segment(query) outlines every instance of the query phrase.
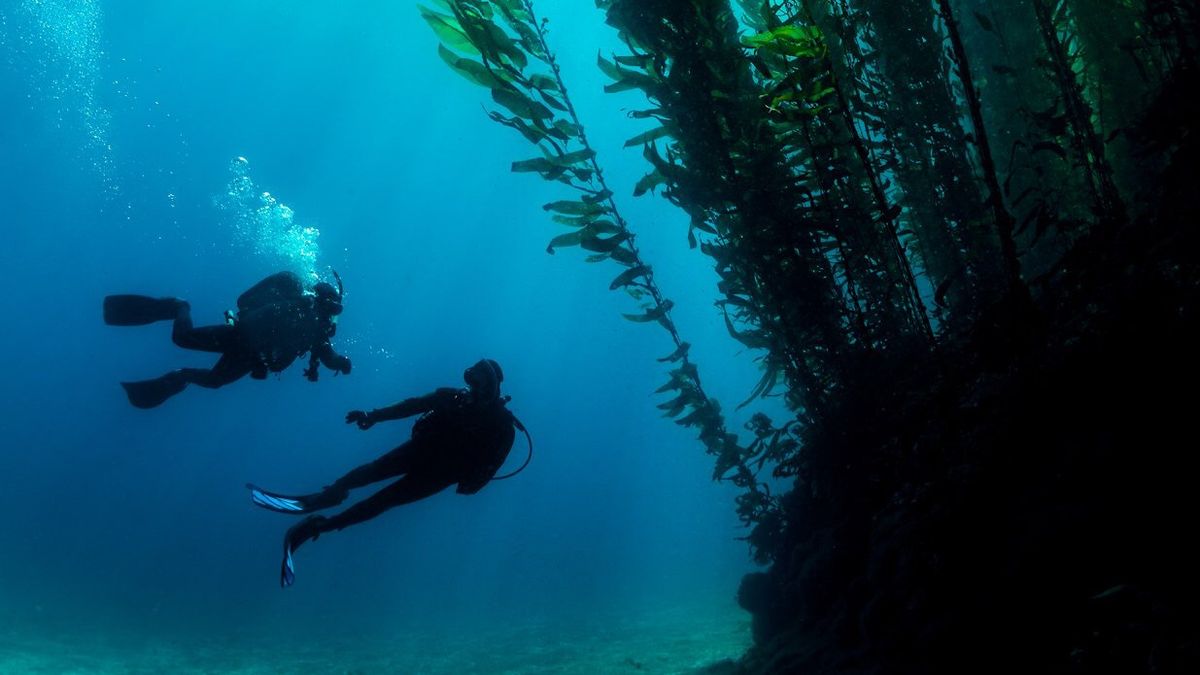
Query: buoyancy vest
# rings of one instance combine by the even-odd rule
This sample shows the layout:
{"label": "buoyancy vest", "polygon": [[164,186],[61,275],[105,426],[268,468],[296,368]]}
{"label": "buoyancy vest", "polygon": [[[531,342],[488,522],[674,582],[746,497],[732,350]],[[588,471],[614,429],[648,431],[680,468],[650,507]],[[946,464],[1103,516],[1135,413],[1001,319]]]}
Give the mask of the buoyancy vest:
{"label": "buoyancy vest", "polygon": [[462,494],[474,494],[490,481],[507,459],[515,439],[514,417],[505,405],[506,399],[502,397],[484,405],[474,404],[468,390],[460,390],[446,404],[426,413],[414,425],[412,438],[437,444],[441,451],[451,453],[459,480],[457,491]]}
{"label": "buoyancy vest", "polygon": [[238,297],[238,314],[235,322],[243,349],[272,371],[279,372],[289,367],[296,358],[332,337],[334,327],[332,322],[323,319],[316,311],[311,297],[305,295],[300,277],[290,272],[280,272],[265,278]]}

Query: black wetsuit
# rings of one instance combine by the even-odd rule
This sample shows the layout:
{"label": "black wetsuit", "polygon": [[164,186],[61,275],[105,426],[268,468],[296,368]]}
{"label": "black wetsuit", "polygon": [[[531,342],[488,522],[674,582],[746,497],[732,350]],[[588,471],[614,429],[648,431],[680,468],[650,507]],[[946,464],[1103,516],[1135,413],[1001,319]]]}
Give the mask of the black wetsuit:
{"label": "black wetsuit", "polygon": [[187,349],[221,354],[217,362],[211,369],[189,368],[178,369],[151,380],[122,383],[132,404],[141,408],[156,407],[191,384],[209,388],[220,388],[249,374],[258,379],[264,379],[268,372],[282,372],[303,354],[310,353],[310,362],[305,374],[310,380],[317,380],[317,363],[339,372],[350,373],[350,360],[334,352],[330,340],[335,335],[334,310],[341,312],[340,300],[324,302],[316,296],[305,293],[299,277],[289,272],[279,272],[261,281],[239,297],[237,320],[231,323],[194,327],[188,302],[176,299],[131,295],[105,297],[105,322],[111,325],[127,326],[142,325],[167,320],[173,320],[172,340],[177,346]]}
{"label": "black wetsuit", "polygon": [[237,321],[233,324],[194,327],[189,308],[185,305],[173,322],[172,341],[181,348],[222,354],[212,369],[183,368],[175,372],[187,383],[217,389],[250,374],[259,379],[265,378],[268,372],[283,372],[303,353],[310,353],[309,368],[306,372],[312,380],[318,362],[331,370],[346,371],[348,359],[334,351],[330,342],[336,331],[335,323],[317,314],[310,299],[304,297],[300,302],[285,306],[270,306],[240,313]]}
{"label": "black wetsuit", "polygon": [[456,484],[459,494],[474,494],[492,479],[507,457],[515,438],[514,418],[500,399],[477,402],[468,390],[441,388],[426,396],[411,398],[391,406],[371,411],[369,418],[374,422],[399,419],[425,413],[414,426],[411,439],[374,461],[354,469],[321,492],[301,499],[313,509],[335,506],[345,500],[350,490],[398,476],[403,477],[361,502],[336,515],[314,521],[312,535],[343,528],[373,518],[388,509],[425,498]]}

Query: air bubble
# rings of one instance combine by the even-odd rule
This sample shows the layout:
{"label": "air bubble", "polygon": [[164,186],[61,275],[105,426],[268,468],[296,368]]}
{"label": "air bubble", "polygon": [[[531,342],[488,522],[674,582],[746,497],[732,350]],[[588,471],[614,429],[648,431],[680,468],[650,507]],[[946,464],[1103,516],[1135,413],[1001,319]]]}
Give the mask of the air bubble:
{"label": "air bubble", "polygon": [[225,215],[237,243],[251,249],[254,254],[271,260],[272,264],[288,268],[312,283],[320,277],[316,271],[320,251],[318,241],[320,233],[316,227],[296,225],[294,210],[266,191],[259,190],[248,173],[249,161],[240,155],[230,162],[231,177],[224,193],[215,199],[216,205]]}

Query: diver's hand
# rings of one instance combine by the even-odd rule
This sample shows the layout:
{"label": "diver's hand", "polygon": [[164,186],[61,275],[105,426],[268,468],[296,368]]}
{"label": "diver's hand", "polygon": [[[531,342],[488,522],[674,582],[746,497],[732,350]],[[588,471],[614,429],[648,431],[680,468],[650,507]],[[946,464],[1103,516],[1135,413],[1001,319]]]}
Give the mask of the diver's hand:
{"label": "diver's hand", "polygon": [[348,357],[343,356],[340,362],[337,367],[336,371],[342,374],[346,375],[350,374],[352,366],[351,361]]}
{"label": "diver's hand", "polygon": [[315,382],[318,381],[319,373],[317,366],[314,364],[306,368],[303,373],[306,379],[307,379],[311,382]]}
{"label": "diver's hand", "polygon": [[346,424],[355,423],[361,430],[366,430],[372,427],[375,423],[370,414],[363,411],[355,410],[347,413],[346,418]]}

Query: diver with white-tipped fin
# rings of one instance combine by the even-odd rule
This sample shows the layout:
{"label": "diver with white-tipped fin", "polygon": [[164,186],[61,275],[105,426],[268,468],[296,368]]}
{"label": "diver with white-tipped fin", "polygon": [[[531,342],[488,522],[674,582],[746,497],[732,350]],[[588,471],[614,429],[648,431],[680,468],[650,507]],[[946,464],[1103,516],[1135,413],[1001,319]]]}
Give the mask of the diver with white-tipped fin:
{"label": "diver with white-tipped fin", "polygon": [[350,490],[392,478],[400,478],[368,498],[333,516],[310,515],[285,533],[280,585],[289,587],[294,581],[293,553],[304,543],[326,533],[369,520],[394,507],[424,499],[456,484],[459,494],[475,494],[490,481],[507,478],[523,470],[532,456],[532,442],[529,438],[529,455],[519,469],[503,476],[495,476],[509,454],[518,428],[530,438],[522,423],[505,407],[510,397],[500,395],[503,373],[496,361],[484,358],[463,372],[467,389],[441,388],[425,396],[411,398],[391,406],[366,412],[357,410],[348,413],[345,421],[365,430],[382,421],[422,415],[412,428],[411,439],[374,461],[354,469],[316,494],[292,496],[269,492],[248,483],[253,502],[266,509],[289,514],[303,514],[336,506],[347,499]]}

